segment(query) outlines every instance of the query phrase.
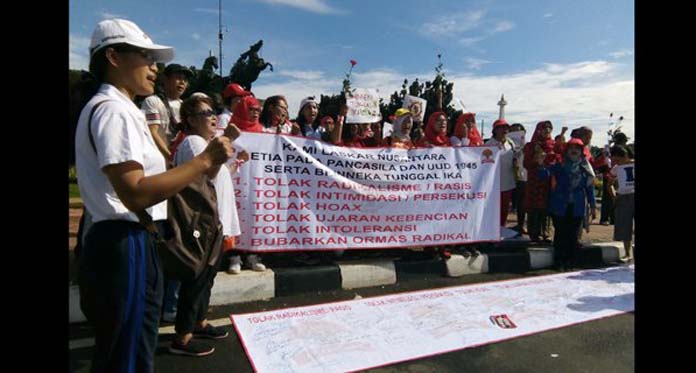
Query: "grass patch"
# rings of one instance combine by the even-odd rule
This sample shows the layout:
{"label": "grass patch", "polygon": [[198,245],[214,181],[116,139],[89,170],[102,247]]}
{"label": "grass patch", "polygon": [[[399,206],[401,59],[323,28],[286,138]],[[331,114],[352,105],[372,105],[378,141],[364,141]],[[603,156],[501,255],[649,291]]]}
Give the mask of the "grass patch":
{"label": "grass patch", "polygon": [[75,183],[69,183],[69,197],[72,198],[79,198],[80,196],[78,185]]}

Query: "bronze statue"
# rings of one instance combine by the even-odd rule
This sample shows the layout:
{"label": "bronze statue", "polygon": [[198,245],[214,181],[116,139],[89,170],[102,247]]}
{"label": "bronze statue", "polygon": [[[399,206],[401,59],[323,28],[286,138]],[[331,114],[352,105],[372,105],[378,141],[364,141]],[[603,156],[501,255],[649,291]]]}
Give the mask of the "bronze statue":
{"label": "bronze statue", "polygon": [[257,55],[263,44],[263,40],[260,40],[252,46],[246,52],[242,53],[230,71],[229,80],[231,82],[236,82],[246,89],[251,91],[252,83],[258,79],[260,72],[264,70],[268,67],[273,71],[273,66]]}

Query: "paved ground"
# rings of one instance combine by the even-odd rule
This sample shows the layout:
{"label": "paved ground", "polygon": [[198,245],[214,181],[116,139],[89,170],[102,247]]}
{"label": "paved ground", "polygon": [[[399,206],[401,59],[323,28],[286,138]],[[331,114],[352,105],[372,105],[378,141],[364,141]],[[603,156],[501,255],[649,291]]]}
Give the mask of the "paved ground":
{"label": "paved ground", "polygon": [[[371,370],[368,372],[406,372],[410,373],[445,372],[634,372],[634,315],[629,313],[506,341],[448,353]],[[555,273],[550,270],[540,270],[522,274],[485,274],[464,276],[459,278],[424,277],[388,286],[307,294],[303,296],[278,297],[268,301],[260,301],[221,307],[211,308],[210,319],[224,318],[230,313],[244,313],[352,299],[357,295],[368,297],[400,292],[526,277]],[[156,357],[156,372],[249,372],[253,371],[234,330],[229,327],[232,332],[226,340],[214,342],[217,351],[209,357],[193,358],[169,355],[166,350],[172,335],[162,335]],[[70,351],[71,364],[77,373],[88,372],[91,347]],[[70,338],[83,338],[90,335],[90,329],[83,325],[71,326]]]}
{"label": "paved ground", "polygon": [[[371,370],[376,373],[397,372],[419,373],[432,372],[458,372],[462,371],[483,372],[634,372],[634,315],[630,314],[612,317],[502,342],[463,350]],[[491,273],[451,278],[437,276],[417,278],[390,286],[314,293],[301,296],[277,297],[269,300],[211,308],[209,319],[223,318],[232,313],[253,312],[351,299],[358,293],[362,298],[400,292],[516,278],[554,273],[550,270],[539,270],[523,274]],[[192,358],[169,355],[166,350],[172,335],[162,335],[156,358],[157,372],[253,372],[235,332],[231,329],[231,334],[228,339],[216,342],[216,354],[202,358]],[[69,269],[74,272],[73,251],[78,223],[82,210],[71,203],[69,229]],[[70,351],[70,360],[75,372],[88,372],[91,348],[83,348]],[[593,224],[590,233],[583,236],[582,242],[597,242],[612,241],[613,227]],[[84,324],[70,325],[70,339],[79,339],[91,336],[91,329]],[[516,215],[510,213],[507,226],[516,225]]]}

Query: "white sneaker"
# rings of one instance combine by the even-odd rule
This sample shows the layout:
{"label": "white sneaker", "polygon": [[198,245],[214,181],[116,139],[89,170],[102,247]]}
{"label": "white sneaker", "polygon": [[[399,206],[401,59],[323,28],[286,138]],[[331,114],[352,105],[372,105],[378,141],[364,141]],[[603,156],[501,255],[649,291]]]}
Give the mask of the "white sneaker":
{"label": "white sneaker", "polygon": [[229,268],[225,271],[229,274],[240,274],[241,272],[241,260],[240,256],[237,255],[230,258],[231,259]]}
{"label": "white sneaker", "polygon": [[247,256],[247,263],[250,268],[254,271],[259,271],[257,272],[265,271],[266,269],[265,265],[261,263],[260,264],[260,260],[258,256],[254,254]]}
{"label": "white sneaker", "polygon": [[229,274],[240,274],[241,272],[241,264],[237,263],[235,264],[231,264],[226,272]]}

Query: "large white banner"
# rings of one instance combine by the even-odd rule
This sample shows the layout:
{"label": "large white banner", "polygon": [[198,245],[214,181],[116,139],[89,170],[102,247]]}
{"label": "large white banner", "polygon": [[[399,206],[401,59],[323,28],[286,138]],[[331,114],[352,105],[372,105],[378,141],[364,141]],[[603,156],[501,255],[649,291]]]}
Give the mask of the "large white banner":
{"label": "large white banner", "polygon": [[518,337],[560,327],[634,311],[634,268],[631,266],[576,272],[506,281],[405,293],[364,299],[230,316],[255,372],[338,372],[355,371]]}
{"label": "large white banner", "polygon": [[360,149],[334,146],[320,141],[296,137],[270,134],[244,133],[234,144],[250,153],[250,161],[243,165],[234,179],[242,234],[236,246],[241,250],[270,251],[376,248],[396,248],[467,243],[500,240],[500,198],[498,149],[493,147],[435,148],[410,150],[390,148]]}

